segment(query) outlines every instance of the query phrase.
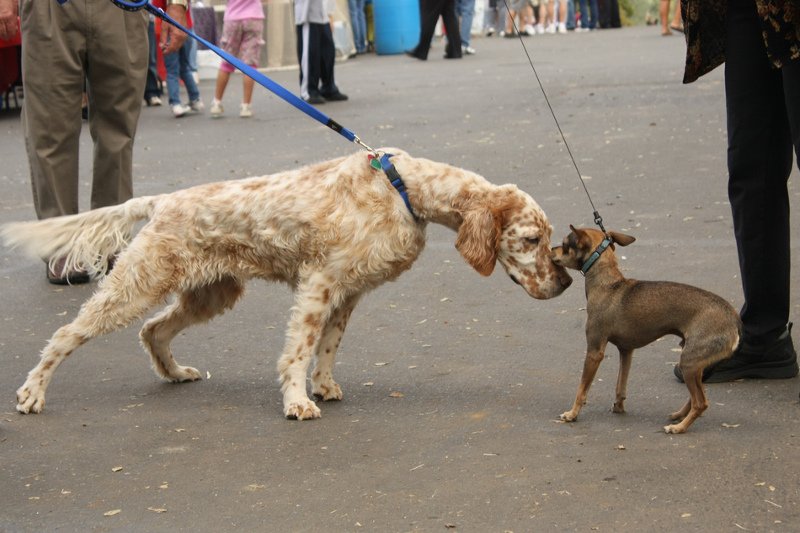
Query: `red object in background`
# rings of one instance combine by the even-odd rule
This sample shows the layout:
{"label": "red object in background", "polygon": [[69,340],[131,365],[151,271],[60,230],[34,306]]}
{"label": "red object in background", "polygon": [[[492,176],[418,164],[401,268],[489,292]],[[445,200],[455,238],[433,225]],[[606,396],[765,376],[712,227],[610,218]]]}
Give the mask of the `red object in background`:
{"label": "red object in background", "polygon": [[8,89],[17,81],[20,76],[19,53],[19,49],[21,45],[21,34],[19,30],[19,21],[17,22],[18,30],[16,36],[9,40],[4,40],[0,39],[0,95],[5,94]]}
{"label": "red object in background", "polygon": [[17,21],[17,33],[15,37],[9,40],[0,39],[0,48],[10,47],[17,46],[21,45],[21,34],[19,22],[19,18]]}

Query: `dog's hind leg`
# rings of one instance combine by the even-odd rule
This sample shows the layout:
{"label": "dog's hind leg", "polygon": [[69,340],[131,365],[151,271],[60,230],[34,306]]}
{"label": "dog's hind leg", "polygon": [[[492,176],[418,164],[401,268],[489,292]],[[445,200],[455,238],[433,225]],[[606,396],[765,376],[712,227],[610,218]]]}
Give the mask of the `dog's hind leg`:
{"label": "dog's hind leg", "polygon": [[359,299],[360,295],[354,295],[348,299],[332,313],[323,331],[322,337],[317,350],[317,361],[312,374],[312,392],[314,396],[324,401],[341,400],[343,396],[340,386],[333,379],[333,369],[336,353],[348,322],[353,310]]}
{"label": "dog's hind leg", "polygon": [[615,402],[612,408],[613,413],[625,413],[624,402],[626,398],[627,383],[632,361],[633,350],[627,350],[620,348],[619,350],[620,364],[618,378],[616,386]]}
{"label": "dog's hind leg", "polygon": [[665,433],[684,433],[688,428],[707,408],[708,404],[703,387],[702,380],[702,375],[703,367],[691,367],[685,368],[682,363],[681,369],[685,382],[690,393],[690,399],[679,412],[673,414],[674,420],[678,420],[681,414],[687,413],[679,423],[669,425],[664,427]]}
{"label": "dog's hind leg", "polygon": [[182,330],[191,325],[207,321],[233,307],[243,292],[243,285],[239,280],[229,277],[210,284],[188,290],[179,295],[177,300],[160,313],[145,323],[140,332],[141,343],[151,357],[153,368],[157,375],[173,382],[194,381],[202,378],[196,368],[180,366],[174,359],[170,347],[171,340]]}
{"label": "dog's hind leg", "polygon": [[57,330],[42,352],[40,361],[29,373],[25,382],[17,391],[17,410],[22,413],[40,413],[45,406],[45,392],[57,367],[77,348],[91,339],[106,333],[125,327],[165,297],[168,291],[169,272],[161,271],[156,275],[150,271],[147,276],[133,270],[126,261],[122,260],[117,264],[109,277],[105,279],[98,290],[81,308],[76,318],[70,323]]}

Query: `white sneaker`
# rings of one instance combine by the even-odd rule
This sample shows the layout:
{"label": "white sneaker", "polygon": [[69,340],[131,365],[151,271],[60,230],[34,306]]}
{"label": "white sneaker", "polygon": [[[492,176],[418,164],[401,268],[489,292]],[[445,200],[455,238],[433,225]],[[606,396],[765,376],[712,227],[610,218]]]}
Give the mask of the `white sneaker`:
{"label": "white sneaker", "polygon": [[202,112],[205,108],[204,103],[199,99],[196,100],[189,103],[189,105],[190,109],[197,112]]}
{"label": "white sneaker", "polygon": [[567,33],[566,23],[559,23],[557,28],[557,32],[562,34]]}
{"label": "white sneaker", "polygon": [[221,117],[224,112],[224,108],[221,102],[217,99],[213,99],[211,105],[210,111],[211,117],[216,118]]}
{"label": "white sneaker", "polygon": [[146,102],[148,107],[149,106],[160,106],[162,105],[162,101],[160,97],[158,96],[152,96],[148,98]]}
{"label": "white sneaker", "polygon": [[535,33],[538,34],[543,34],[545,31],[543,24],[539,23],[540,24],[536,24],[535,29]]}
{"label": "white sneaker", "polygon": [[529,24],[528,24],[524,26],[523,31],[528,35],[533,35],[537,32],[536,31],[533,25]]}
{"label": "white sneaker", "polygon": [[191,109],[191,108],[182,104],[176,104],[172,105],[171,109],[175,118],[179,118],[185,116]]}
{"label": "white sneaker", "polygon": [[473,48],[467,45],[463,46],[462,47],[462,53],[465,55],[472,55],[476,54],[476,50]]}
{"label": "white sneaker", "polygon": [[251,104],[243,103],[242,103],[240,107],[240,112],[239,116],[242,118],[248,118],[252,117],[253,112],[252,114]]}
{"label": "white sneaker", "polygon": [[545,33],[549,34],[553,34],[556,33],[556,29],[555,25],[551,23],[551,24],[548,25],[545,30]]}

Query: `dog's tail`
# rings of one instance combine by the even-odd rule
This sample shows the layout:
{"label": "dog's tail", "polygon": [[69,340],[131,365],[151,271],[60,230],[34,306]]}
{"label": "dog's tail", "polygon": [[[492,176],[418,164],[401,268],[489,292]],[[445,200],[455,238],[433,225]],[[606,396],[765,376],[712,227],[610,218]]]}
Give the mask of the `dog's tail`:
{"label": "dog's tail", "polygon": [[66,258],[65,270],[83,269],[91,273],[102,273],[107,270],[109,258],[126,247],[130,241],[136,222],[151,218],[154,208],[158,202],[158,196],[146,196],[132,199],[119,205],[100,208],[79,214],[50,218],[37,221],[8,223],[0,226],[0,235],[8,247],[21,249],[27,255],[44,259],[53,262],[60,258]]}

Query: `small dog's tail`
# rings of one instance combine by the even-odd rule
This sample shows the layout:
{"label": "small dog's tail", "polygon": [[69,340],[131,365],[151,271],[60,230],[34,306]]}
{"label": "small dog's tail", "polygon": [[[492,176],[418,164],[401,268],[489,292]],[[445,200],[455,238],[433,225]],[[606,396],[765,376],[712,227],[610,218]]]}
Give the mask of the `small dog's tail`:
{"label": "small dog's tail", "polygon": [[148,196],[132,199],[119,205],[100,208],[79,214],[50,218],[37,221],[8,223],[0,226],[0,235],[8,247],[21,249],[27,255],[41,258],[53,262],[60,258],[66,258],[65,270],[84,269],[91,273],[102,273],[107,270],[109,258],[126,247],[130,241],[136,221],[150,219],[155,206],[158,202],[158,196]]}

